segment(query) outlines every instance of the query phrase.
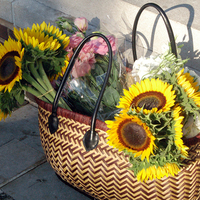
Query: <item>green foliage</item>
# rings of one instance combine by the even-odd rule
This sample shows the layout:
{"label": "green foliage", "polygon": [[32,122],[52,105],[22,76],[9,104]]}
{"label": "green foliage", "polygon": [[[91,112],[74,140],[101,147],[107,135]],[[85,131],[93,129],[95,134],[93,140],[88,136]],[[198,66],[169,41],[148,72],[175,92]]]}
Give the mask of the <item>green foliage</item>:
{"label": "green foliage", "polygon": [[[108,55],[103,56],[97,55],[96,57],[96,61],[95,65],[93,69],[91,69],[90,73],[86,75],[77,81],[79,86],[69,91],[68,100],[72,105],[74,101],[76,105],[72,108],[76,111],[91,116],[94,110],[95,105],[102,87],[107,71],[109,59]],[[119,65],[114,58],[113,60],[111,71],[106,88],[105,89],[100,106],[98,117],[100,119],[103,121],[106,119],[113,119],[115,113],[116,113],[120,110],[115,108],[118,103],[121,96],[123,92],[123,88],[119,76],[120,72]]]}
{"label": "green foliage", "polygon": [[22,63],[22,68],[23,74],[26,73],[30,74],[29,64],[31,63],[35,63],[35,68],[38,69],[37,61],[41,60],[43,61],[43,65],[45,72],[49,78],[53,76],[56,75],[61,72],[63,66],[65,66],[65,57],[67,53],[65,50],[61,50],[59,49],[56,51],[52,51],[54,50],[47,49],[43,51],[38,48],[38,46],[37,45],[34,49],[31,44],[27,45],[23,42],[21,43],[25,46],[25,51]]}
{"label": "green foliage", "polygon": [[15,93],[11,92],[9,94],[8,89],[5,93],[4,91],[4,90],[0,92],[0,100],[1,110],[4,114],[8,114],[10,115],[14,109],[18,108],[20,104],[18,102],[17,99],[19,100],[21,104],[22,103],[23,103],[21,99],[21,97],[18,99],[18,98],[18,96],[16,100],[15,95]]}
{"label": "green foliage", "polygon": [[[188,96],[184,89],[178,83],[177,78],[177,74],[182,68],[183,70],[184,65],[188,60],[189,59],[181,60],[180,58],[176,58],[174,54],[165,54],[167,55],[163,55],[163,60],[157,70],[151,72],[151,78],[158,78],[165,82],[170,83],[168,84],[173,85],[173,89],[175,92],[176,98],[175,100],[177,104],[179,104],[184,112],[185,115],[190,115],[197,116],[199,112],[199,108],[195,103],[193,99],[188,97]],[[158,73],[161,69],[162,73],[158,74]]]}
{"label": "green foliage", "polygon": [[153,153],[149,158],[149,163],[146,157],[142,162],[141,160],[141,156],[135,157],[135,153],[128,152],[126,149],[125,154],[129,154],[129,161],[132,165],[131,169],[129,170],[133,170],[135,175],[137,175],[139,171],[143,170],[141,169],[146,169],[152,166],[154,166],[158,167],[158,166],[162,167],[168,163],[176,163],[179,168],[182,164],[183,159],[187,158],[183,155],[175,144],[175,139],[176,133],[174,123],[175,125],[175,122],[173,116],[173,111],[164,112],[158,113],[152,113],[144,114],[142,109],[139,113],[134,110],[131,110],[127,113],[130,115],[137,115],[142,121],[144,123],[150,128],[152,135],[156,138],[154,142],[156,146],[156,148],[154,148]]}

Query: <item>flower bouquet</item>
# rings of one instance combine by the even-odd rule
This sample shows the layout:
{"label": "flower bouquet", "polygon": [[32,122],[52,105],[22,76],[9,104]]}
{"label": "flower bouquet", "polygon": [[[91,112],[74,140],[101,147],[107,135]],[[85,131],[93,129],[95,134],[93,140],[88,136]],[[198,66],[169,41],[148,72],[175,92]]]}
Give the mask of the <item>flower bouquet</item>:
{"label": "flower bouquet", "polygon": [[[85,34],[88,24],[86,18],[78,18],[74,21],[73,28],[74,32],[63,34],[63,30],[66,26],[67,21],[63,22],[64,18],[60,18],[58,25],[62,22],[62,30],[52,25],[43,22],[41,25],[35,24],[31,28],[18,29],[14,28],[14,33],[16,40],[9,38],[4,44],[0,46],[1,58],[0,56],[1,64],[0,95],[0,101],[1,119],[6,117],[11,114],[13,110],[21,105],[24,100],[24,92],[28,92],[40,99],[48,103],[53,103],[56,93],[63,75],[73,54],[73,52],[86,35]],[[66,85],[63,96],[60,100],[58,106],[64,108],[89,115],[93,114],[92,113],[107,70],[108,60],[108,49],[106,43],[100,38],[93,38],[93,40],[89,41],[84,47],[75,63],[72,71],[70,80]],[[119,73],[120,67],[116,60],[113,60],[113,66],[107,89],[106,89],[99,116],[102,120],[107,117],[112,118],[115,107],[119,100],[122,89],[120,82]],[[113,52],[116,52],[116,45],[115,36],[108,36],[112,46]],[[84,28],[80,23],[84,22]]]}
{"label": "flower bouquet", "polygon": [[[68,105],[71,105],[71,109],[76,112],[91,116],[100,91],[102,87],[107,71],[109,58],[108,57],[108,48],[106,42],[101,38],[95,37],[97,38],[91,38],[91,40],[84,45],[79,54],[76,60],[70,77],[64,89],[63,96],[68,103]],[[115,108],[119,101],[120,96],[123,92],[122,79],[122,68],[118,61],[117,50],[117,44],[116,38],[112,35],[106,35],[111,45],[114,56],[112,63],[112,67],[108,82],[103,96],[97,118],[103,121],[106,119],[113,119],[114,114],[120,110]],[[77,18],[73,21],[62,17],[58,19],[57,23],[61,30],[67,32],[70,37],[70,42],[66,49],[68,59],[71,59],[72,55],[73,55],[75,50],[83,39],[89,34],[87,33],[88,27],[88,22],[86,18]],[[62,77],[53,83],[59,87],[61,81]]]}
{"label": "flower bouquet", "polygon": [[[118,107],[122,109],[120,114],[116,115],[114,121],[106,121],[108,128],[108,143],[114,147],[125,152],[129,157],[129,161],[132,165],[131,170],[133,170],[139,181],[145,181],[155,179],[159,179],[165,176],[176,175],[184,164],[184,159],[189,159],[187,150],[190,149],[183,143],[183,135],[187,138],[193,137],[200,132],[200,127],[196,126],[199,122],[200,100],[199,84],[195,81],[200,78],[194,72],[184,68],[185,60],[177,59],[174,54],[167,53],[154,58],[140,58],[134,63],[132,75],[140,77],[140,81],[130,86],[128,90],[124,89],[124,94],[120,99]],[[150,72],[141,76],[141,75],[148,71]]]}
{"label": "flower bouquet", "polygon": [[[187,138],[195,137],[197,145],[192,149],[198,149],[198,140],[196,136],[200,131],[200,127],[198,127],[200,110],[200,100],[199,77],[196,73],[184,67],[187,60],[182,60],[179,54],[180,48],[177,49],[171,27],[168,19],[163,10],[157,4],[149,3],[142,6],[137,15],[134,23],[132,36],[133,56],[136,61],[133,66],[133,70],[127,74],[127,80],[137,80],[134,84],[127,82],[128,89],[124,89],[124,93],[119,102],[117,107],[121,109],[120,113],[115,116],[115,120],[108,120],[106,123],[109,129],[107,132],[108,136],[108,144],[117,149],[124,152],[129,158],[131,165],[130,170],[133,170],[137,180],[146,182],[150,180],[160,179],[176,175],[195,159],[191,154],[191,146],[188,147],[186,144],[191,145],[192,143],[187,140],[183,141],[184,137]],[[163,18],[166,25],[170,40],[170,48],[164,53],[160,55],[148,58],[143,57],[137,60],[136,51],[136,29],[140,14],[147,6],[152,6],[158,10]]]}
{"label": "flower bouquet", "polygon": [[[40,25],[33,24],[32,28],[18,29],[14,28],[14,33],[16,40],[10,38],[2,44],[0,46],[0,110],[0,120],[5,118],[12,113],[14,109],[19,107],[24,101],[24,91],[28,92],[45,102],[52,103],[55,97],[56,92],[49,81],[60,74],[68,65],[67,53],[65,50],[69,43],[69,38],[54,26],[50,26],[44,22]],[[61,99],[58,105],[64,108],[70,109],[68,105]]]}

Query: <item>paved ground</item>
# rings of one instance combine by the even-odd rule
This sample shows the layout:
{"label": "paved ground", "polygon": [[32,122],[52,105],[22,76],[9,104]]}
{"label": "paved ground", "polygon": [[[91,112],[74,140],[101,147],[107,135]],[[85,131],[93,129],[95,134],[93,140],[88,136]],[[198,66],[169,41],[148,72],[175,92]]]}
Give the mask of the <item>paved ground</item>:
{"label": "paved ground", "polygon": [[38,115],[37,108],[31,104],[27,104],[14,112],[11,117],[7,118],[5,122],[3,121],[0,122],[0,169],[0,200],[74,200],[88,200],[93,199],[81,193],[75,189],[61,181],[55,174],[48,162],[47,164],[40,142],[37,114]]}

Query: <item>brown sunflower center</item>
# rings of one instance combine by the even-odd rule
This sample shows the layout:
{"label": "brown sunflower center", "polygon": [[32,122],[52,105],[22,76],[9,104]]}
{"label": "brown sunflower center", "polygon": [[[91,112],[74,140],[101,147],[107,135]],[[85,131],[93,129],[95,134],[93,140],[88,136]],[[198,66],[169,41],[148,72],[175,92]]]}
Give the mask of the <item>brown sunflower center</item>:
{"label": "brown sunflower center", "polygon": [[19,56],[18,52],[14,51],[13,52],[9,52],[3,56],[3,57],[0,61],[0,84],[3,85],[10,83],[17,75],[19,70],[20,69],[16,66],[14,56]]}
{"label": "brown sunflower center", "polygon": [[145,149],[149,146],[150,142],[150,138],[148,137],[146,132],[143,127],[136,123],[131,121],[125,121],[127,122],[123,122],[119,131],[119,138],[123,145],[129,148],[140,151]]}
{"label": "brown sunflower center", "polygon": [[138,96],[133,99],[132,103],[132,107],[136,106],[137,107],[144,107],[144,109],[151,110],[153,108],[158,108],[158,110],[164,107],[166,103],[166,98],[161,92],[151,91],[149,92],[147,92],[139,94]]}

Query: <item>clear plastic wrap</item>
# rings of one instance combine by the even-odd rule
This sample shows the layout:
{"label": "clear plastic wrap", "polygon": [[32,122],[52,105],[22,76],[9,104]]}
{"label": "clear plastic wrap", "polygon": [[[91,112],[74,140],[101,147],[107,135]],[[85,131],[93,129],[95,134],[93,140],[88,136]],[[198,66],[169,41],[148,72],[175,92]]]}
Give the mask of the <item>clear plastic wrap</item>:
{"label": "clear plastic wrap", "polygon": [[[100,91],[107,71],[109,57],[108,52],[108,48],[106,42],[101,38],[91,38],[83,47],[78,56],[73,67],[70,77],[66,84],[63,94],[64,98],[70,106],[73,111],[91,116],[93,112]],[[105,30],[103,33],[107,37],[110,42],[112,48],[113,54],[112,68],[106,88],[101,102],[100,107],[97,118],[103,121],[109,119],[113,119],[114,115],[120,110],[115,106],[118,104],[120,97],[123,93],[123,74],[125,73],[125,69],[119,58],[117,43],[117,39],[114,35],[110,34],[105,34]],[[59,27],[62,29],[71,33],[70,39],[70,43],[66,49],[68,58],[70,59],[75,49],[82,40],[87,34],[88,24],[87,20],[84,18],[77,18],[72,21],[64,18],[60,18],[58,22]],[[61,78],[60,76],[56,82],[56,85],[59,86]]]}

